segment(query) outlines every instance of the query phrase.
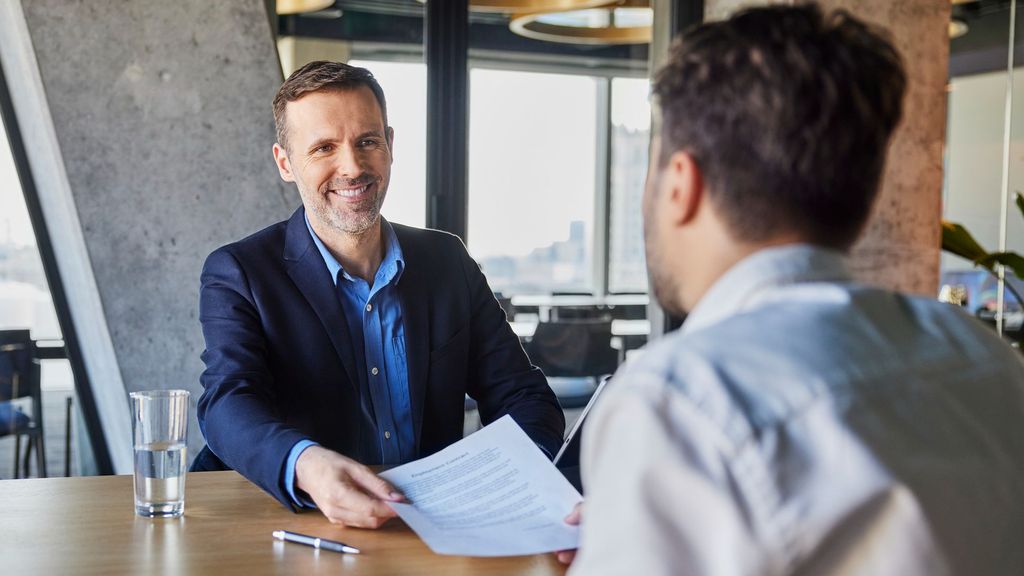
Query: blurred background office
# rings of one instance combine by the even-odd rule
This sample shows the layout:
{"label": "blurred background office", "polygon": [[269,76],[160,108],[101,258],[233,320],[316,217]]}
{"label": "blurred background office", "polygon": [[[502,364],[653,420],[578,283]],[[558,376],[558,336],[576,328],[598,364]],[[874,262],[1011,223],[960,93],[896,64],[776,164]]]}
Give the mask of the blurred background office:
{"label": "blurred background office", "polygon": [[[127,391],[186,387],[198,398],[203,344],[196,313],[202,259],[213,249],[286,217],[300,203],[296,191],[279,181],[269,150],[274,138],[270,102],[283,77],[310,60],[340,60],[371,69],[386,91],[390,121],[396,131],[392,179],[383,214],[392,221],[450,231],[463,237],[532,358],[550,376],[571,424],[600,377],[684,319],[666,318],[648,296],[640,206],[652,129],[649,77],[673,35],[686,26],[757,2],[671,0],[231,0],[225,2],[134,0],[70,3],[58,0],[4,0],[0,8],[0,114],[6,138],[0,138],[0,470],[3,477],[129,472],[131,454]],[[881,199],[867,237],[854,252],[854,267],[867,282],[957,300],[1013,339],[1019,336],[1024,310],[998,278],[953,255],[940,255],[939,221],[960,221],[989,250],[1024,249],[1024,221],[1013,203],[1013,192],[1024,189],[1024,86],[1014,63],[1024,57],[1016,22],[1017,0],[829,1],[825,8],[845,8],[891,29],[912,77],[907,116],[892,148]],[[193,419],[190,446],[194,454],[203,442]],[[467,401],[467,433],[478,424],[471,401]]]}

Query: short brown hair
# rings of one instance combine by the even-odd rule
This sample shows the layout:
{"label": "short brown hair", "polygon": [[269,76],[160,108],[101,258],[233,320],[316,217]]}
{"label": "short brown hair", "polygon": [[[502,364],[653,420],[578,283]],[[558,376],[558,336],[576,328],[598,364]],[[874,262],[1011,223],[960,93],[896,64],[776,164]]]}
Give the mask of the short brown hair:
{"label": "short brown hair", "polygon": [[326,89],[350,90],[362,86],[368,87],[373,93],[380,107],[385,129],[388,125],[386,102],[382,88],[369,70],[339,62],[321,61],[313,61],[303,66],[291,74],[279,89],[273,101],[273,109],[277,140],[279,144],[287,150],[286,105],[308,93]]}
{"label": "short brown hair", "polygon": [[700,168],[713,203],[722,213],[732,233],[741,240],[762,241],[782,232],[799,232],[812,242],[844,250],[854,243],[869,216],[878,189],[890,138],[901,117],[906,80],[901,58],[884,33],[839,10],[826,16],[817,5],[756,7],[739,13],[727,20],[704,24],[685,33],[674,45],[666,63],[657,74],[652,88],[663,114],[661,163],[678,151],[688,152]]}

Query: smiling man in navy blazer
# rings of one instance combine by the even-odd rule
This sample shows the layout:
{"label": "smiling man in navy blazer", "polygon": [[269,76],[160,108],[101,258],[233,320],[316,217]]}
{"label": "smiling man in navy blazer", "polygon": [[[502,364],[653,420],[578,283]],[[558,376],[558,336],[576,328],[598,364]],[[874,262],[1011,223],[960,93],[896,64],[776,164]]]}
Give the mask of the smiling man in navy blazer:
{"label": "smiling man in navy blazer", "polygon": [[339,63],[313,62],[294,72],[281,87],[273,103],[278,142],[272,147],[281,178],[297,185],[303,205],[287,220],[211,253],[201,276],[200,318],[206,342],[198,421],[209,446],[198,456],[195,469],[234,468],[289,507],[318,507],[332,522],[375,528],[395,514],[385,503],[403,496],[364,465],[405,463],[436,451],[462,438],[465,394],[476,400],[484,423],[509,413],[541,449],[553,455],[562,440],[564,417],[542,373],[530,363],[479,269],[457,236],[389,223],[379,215],[389,182],[394,132],[387,124],[385,97],[369,71]]}

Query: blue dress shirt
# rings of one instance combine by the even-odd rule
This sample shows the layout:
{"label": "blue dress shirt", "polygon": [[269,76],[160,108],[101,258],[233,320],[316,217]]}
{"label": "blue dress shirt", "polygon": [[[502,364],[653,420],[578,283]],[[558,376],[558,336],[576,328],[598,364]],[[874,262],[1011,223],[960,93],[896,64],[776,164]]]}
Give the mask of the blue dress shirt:
{"label": "blue dress shirt", "polygon": [[[372,415],[377,429],[376,439],[380,452],[380,463],[394,465],[414,460],[415,443],[409,391],[403,316],[397,288],[404,266],[401,248],[391,225],[381,217],[385,254],[371,285],[364,280],[350,275],[327,249],[311,228],[307,216],[306,226],[334,281],[355,349],[364,351],[362,355],[356,354],[364,411]],[[300,506],[312,507],[312,503],[299,498],[295,491],[295,464],[302,451],[317,443],[307,439],[296,443],[290,451],[285,470],[285,487],[293,501]]]}

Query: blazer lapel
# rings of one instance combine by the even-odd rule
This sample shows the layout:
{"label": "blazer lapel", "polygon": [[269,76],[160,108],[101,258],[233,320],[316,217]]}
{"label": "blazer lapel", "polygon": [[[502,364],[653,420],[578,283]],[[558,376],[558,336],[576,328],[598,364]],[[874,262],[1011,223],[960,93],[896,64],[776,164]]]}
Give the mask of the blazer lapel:
{"label": "blazer lapel", "polygon": [[428,302],[429,296],[426,287],[432,283],[422,275],[420,266],[425,262],[420,255],[414,253],[417,247],[404,233],[400,225],[393,225],[404,255],[405,268],[397,286],[402,308],[405,336],[409,392],[415,438],[415,450],[419,455],[428,370],[428,360],[430,343],[429,334]]}
{"label": "blazer lapel", "polygon": [[334,282],[306,227],[303,208],[300,207],[289,220],[287,228],[284,255],[289,276],[302,293],[319,318],[343,365],[349,381],[358,396],[359,389],[353,343],[335,288]]}

